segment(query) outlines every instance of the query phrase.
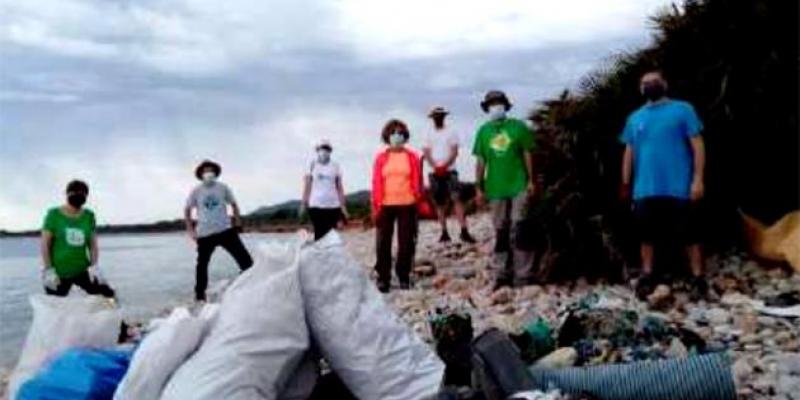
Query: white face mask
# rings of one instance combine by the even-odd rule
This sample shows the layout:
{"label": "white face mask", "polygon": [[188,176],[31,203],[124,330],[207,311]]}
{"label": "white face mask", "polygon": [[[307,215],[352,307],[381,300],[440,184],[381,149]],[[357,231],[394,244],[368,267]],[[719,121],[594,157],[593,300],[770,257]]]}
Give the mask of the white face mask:
{"label": "white face mask", "polygon": [[402,146],[405,142],[406,140],[404,135],[400,133],[394,133],[389,136],[389,144],[393,147],[398,147]]}
{"label": "white face mask", "polygon": [[489,106],[488,109],[489,118],[493,120],[497,120],[505,118],[506,112],[505,106],[501,104],[496,104]]}
{"label": "white face mask", "polygon": [[217,178],[216,174],[213,172],[204,172],[202,175],[202,179],[205,184],[211,184],[215,182]]}
{"label": "white face mask", "polygon": [[321,163],[327,163],[330,159],[331,152],[329,150],[323,149],[318,149],[317,152],[318,161]]}

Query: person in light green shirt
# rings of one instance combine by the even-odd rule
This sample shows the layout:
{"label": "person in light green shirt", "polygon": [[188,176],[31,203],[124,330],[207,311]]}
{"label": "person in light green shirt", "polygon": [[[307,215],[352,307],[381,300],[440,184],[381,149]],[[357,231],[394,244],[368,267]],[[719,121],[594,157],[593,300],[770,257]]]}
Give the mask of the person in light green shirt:
{"label": "person in light green shirt", "polygon": [[511,103],[502,91],[489,91],[480,106],[490,119],[478,129],[473,148],[473,155],[477,158],[476,169],[476,199],[479,205],[488,200],[496,233],[495,250],[493,266],[499,273],[495,288],[512,285],[522,286],[533,282],[533,252],[521,249],[517,244],[517,233],[519,225],[525,216],[525,211],[529,200],[535,192],[532,151],[535,147],[534,135],[524,122],[507,116]]}
{"label": "person in light green shirt", "polygon": [[106,284],[95,270],[89,268],[98,264],[98,248],[96,234],[96,222],[94,212],[84,207],[89,190],[85,182],[76,180],[69,183],[66,190],[67,200],[66,204],[51,208],[46,214],[41,232],[42,242],[41,251],[44,267],[42,272],[45,291],[48,295],[66,296],[74,283],[90,294],[98,294],[110,298],[114,298],[114,291]]}

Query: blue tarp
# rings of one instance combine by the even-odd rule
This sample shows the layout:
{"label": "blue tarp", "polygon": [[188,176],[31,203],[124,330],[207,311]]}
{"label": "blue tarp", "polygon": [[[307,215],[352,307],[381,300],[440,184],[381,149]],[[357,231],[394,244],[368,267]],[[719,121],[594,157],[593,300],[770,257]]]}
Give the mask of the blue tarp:
{"label": "blue tarp", "polygon": [[127,371],[132,354],[131,352],[105,349],[87,349],[77,348],[66,351],[52,361],[31,379],[22,385],[15,400],[111,400],[117,386]]}

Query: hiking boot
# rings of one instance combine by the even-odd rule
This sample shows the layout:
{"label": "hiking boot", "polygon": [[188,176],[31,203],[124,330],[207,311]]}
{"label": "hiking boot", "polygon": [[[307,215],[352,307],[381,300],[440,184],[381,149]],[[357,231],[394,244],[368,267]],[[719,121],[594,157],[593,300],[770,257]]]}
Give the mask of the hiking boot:
{"label": "hiking boot", "polygon": [[695,276],[689,281],[690,289],[690,299],[693,301],[698,301],[707,297],[709,290],[709,286],[704,276]]}
{"label": "hiking boot", "polygon": [[380,292],[383,293],[389,293],[390,289],[390,283],[386,281],[378,281],[377,283],[377,287]]}
{"label": "hiking boot", "polygon": [[460,240],[465,243],[472,244],[476,243],[476,241],[468,231],[466,228],[462,228],[460,235]]}
{"label": "hiking boot", "polygon": [[637,298],[644,301],[655,289],[658,283],[652,273],[643,273],[638,279],[635,285],[635,291]]}
{"label": "hiking boot", "polygon": [[444,231],[443,231],[439,239],[439,242],[442,243],[447,243],[451,242],[451,239],[448,232],[446,230]]}

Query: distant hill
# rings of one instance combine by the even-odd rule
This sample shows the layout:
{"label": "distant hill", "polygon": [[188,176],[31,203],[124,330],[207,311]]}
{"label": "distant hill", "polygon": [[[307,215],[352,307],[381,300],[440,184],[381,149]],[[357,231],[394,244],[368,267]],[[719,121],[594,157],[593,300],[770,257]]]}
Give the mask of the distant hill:
{"label": "distant hill", "polygon": [[[297,214],[300,204],[300,200],[292,200],[273,205],[261,207],[243,217],[244,224],[249,227],[259,227],[272,224],[282,224],[303,223],[306,219],[299,219]],[[351,219],[358,219],[363,218],[369,215],[370,203],[370,191],[363,190],[346,195],[346,200],[347,206]]]}

